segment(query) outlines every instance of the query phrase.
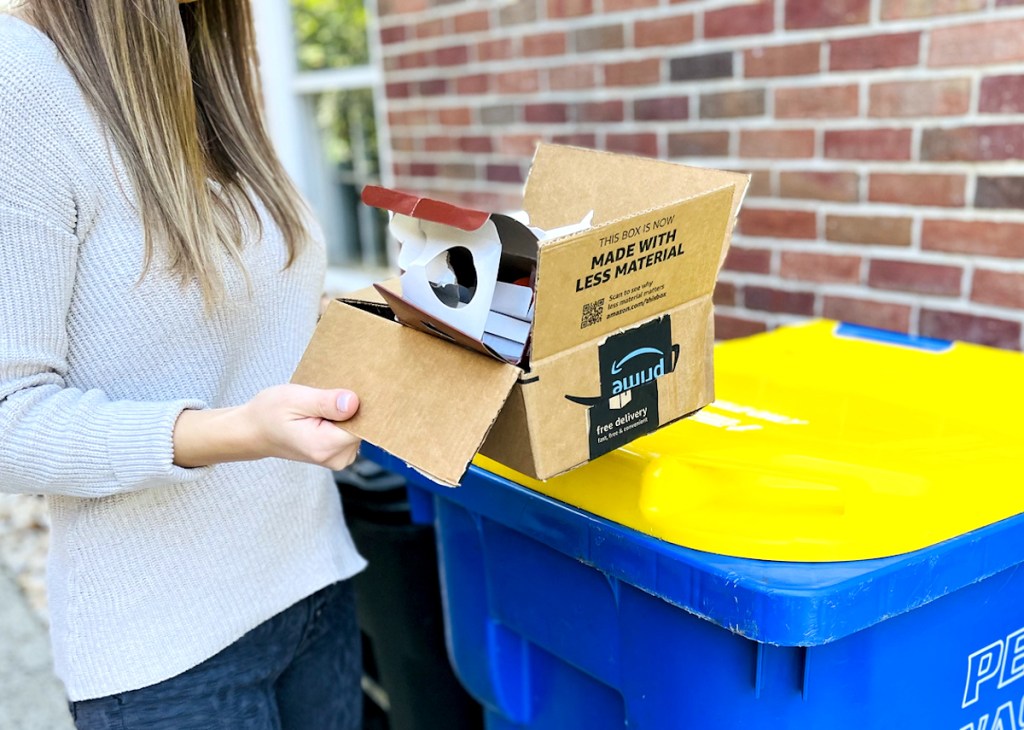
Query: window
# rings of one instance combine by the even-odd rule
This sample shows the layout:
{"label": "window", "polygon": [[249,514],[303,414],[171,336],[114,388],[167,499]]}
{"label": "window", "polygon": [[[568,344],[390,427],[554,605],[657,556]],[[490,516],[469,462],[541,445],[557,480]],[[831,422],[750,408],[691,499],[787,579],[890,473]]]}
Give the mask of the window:
{"label": "window", "polygon": [[378,132],[381,74],[375,62],[374,34],[368,32],[371,11],[363,0],[273,0],[269,2],[253,2],[264,80],[264,91],[271,133],[285,164],[309,200],[324,228],[331,268],[327,289],[344,291],[383,277],[391,262],[386,235],[387,216],[382,212],[362,205],[358,200],[363,185],[380,182],[387,145]]}

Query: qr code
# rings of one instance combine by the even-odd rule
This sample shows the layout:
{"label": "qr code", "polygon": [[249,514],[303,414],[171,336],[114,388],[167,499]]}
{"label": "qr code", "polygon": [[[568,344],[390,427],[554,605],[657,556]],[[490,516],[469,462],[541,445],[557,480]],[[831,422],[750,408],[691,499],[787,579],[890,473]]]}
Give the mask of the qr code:
{"label": "qr code", "polygon": [[584,304],[581,323],[581,329],[600,323],[603,318],[603,311],[605,300],[603,298],[591,303]]}

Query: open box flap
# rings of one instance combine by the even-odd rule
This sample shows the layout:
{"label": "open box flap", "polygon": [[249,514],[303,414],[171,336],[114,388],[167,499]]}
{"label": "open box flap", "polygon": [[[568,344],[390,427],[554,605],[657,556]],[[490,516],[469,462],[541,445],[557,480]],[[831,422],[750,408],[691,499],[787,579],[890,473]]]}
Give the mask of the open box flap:
{"label": "open box flap", "polygon": [[593,225],[597,226],[641,211],[659,208],[674,202],[729,185],[734,185],[730,218],[735,220],[750,180],[749,174],[695,167],[653,159],[628,156],[568,146],[540,143],[535,153],[524,192],[524,209],[529,213],[531,224],[547,230],[582,220],[590,211],[594,212]]}
{"label": "open box flap", "polygon": [[658,313],[712,295],[723,252],[727,245],[734,185],[728,184],[661,207],[600,225],[572,236],[543,243],[540,248],[532,339],[532,363],[636,324]]}
{"label": "open box flap", "polygon": [[360,409],[354,418],[338,425],[346,431],[395,455],[445,485],[456,486],[503,406],[521,371],[515,367],[470,351],[334,300],[328,307],[291,381],[319,388],[348,388],[360,396]]}

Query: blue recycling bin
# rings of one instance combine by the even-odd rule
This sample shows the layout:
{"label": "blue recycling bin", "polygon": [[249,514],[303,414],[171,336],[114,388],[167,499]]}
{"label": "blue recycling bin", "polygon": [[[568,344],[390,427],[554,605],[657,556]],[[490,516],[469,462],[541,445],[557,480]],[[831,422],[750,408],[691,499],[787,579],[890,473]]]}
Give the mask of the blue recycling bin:
{"label": "blue recycling bin", "polygon": [[[479,459],[455,489],[438,485],[384,452],[367,445],[363,454],[407,478],[413,520],[435,526],[449,657],[460,681],[485,708],[487,730],[872,730],[876,729],[1023,730],[1024,720],[1024,615],[1024,428],[1024,355],[908,337],[823,322],[723,344],[716,351],[716,402],[703,411],[556,479],[541,484]],[[955,388],[971,382],[970,397]]]}
{"label": "blue recycling bin", "polygon": [[457,490],[436,485],[370,446],[366,452],[408,478],[416,519],[436,525],[450,659],[463,685],[485,706],[488,730],[685,730],[947,728],[954,730],[1020,730],[1024,722],[1024,608],[1024,516],[1017,516],[928,548],[894,557],[836,563],[807,564],[728,557],[672,545],[554,500],[473,466]]}

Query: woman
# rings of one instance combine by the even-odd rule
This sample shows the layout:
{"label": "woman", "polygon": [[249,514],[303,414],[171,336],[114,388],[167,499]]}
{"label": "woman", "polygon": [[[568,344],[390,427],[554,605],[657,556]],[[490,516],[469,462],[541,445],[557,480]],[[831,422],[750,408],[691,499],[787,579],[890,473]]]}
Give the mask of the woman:
{"label": "woman", "polygon": [[285,386],[315,324],[324,270],[323,243],[310,235],[307,212],[276,159],[262,126],[249,0],[24,0],[13,15],[0,19],[0,490],[48,495],[52,525],[48,583],[54,658],[78,728],[298,728],[358,728],[360,659],[349,578],[365,565],[349,538],[329,470],[349,465],[359,444],[331,422],[350,418],[359,406],[355,393]]}

